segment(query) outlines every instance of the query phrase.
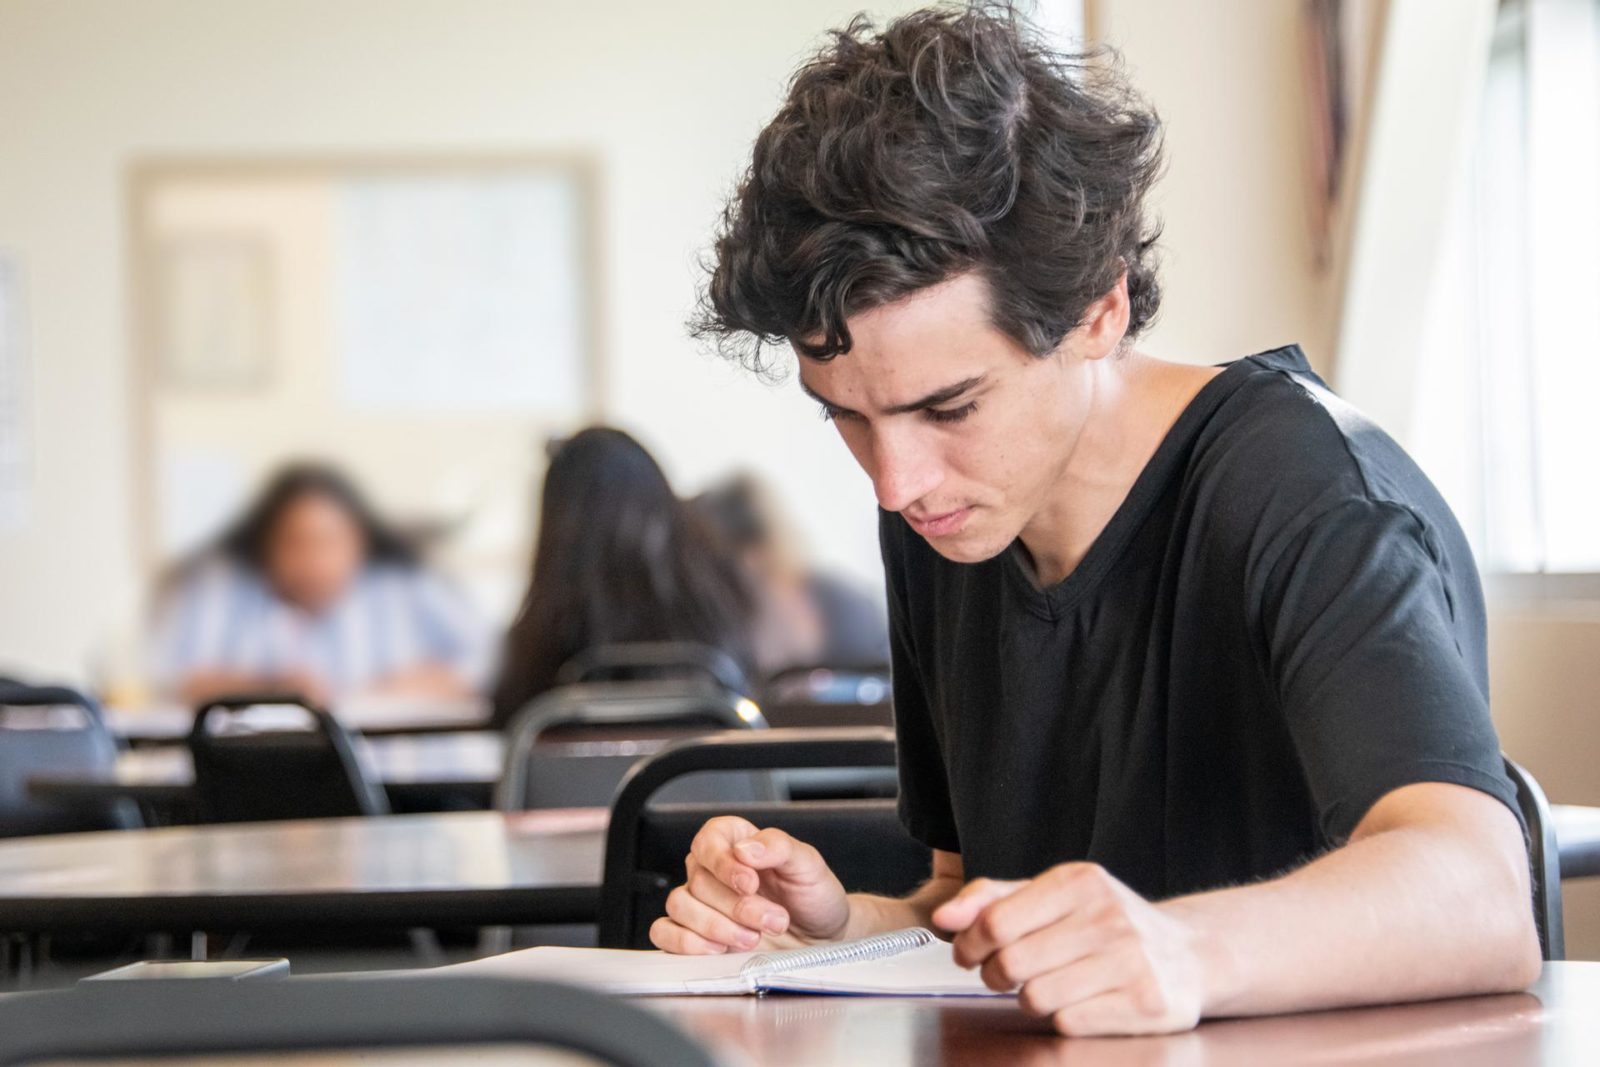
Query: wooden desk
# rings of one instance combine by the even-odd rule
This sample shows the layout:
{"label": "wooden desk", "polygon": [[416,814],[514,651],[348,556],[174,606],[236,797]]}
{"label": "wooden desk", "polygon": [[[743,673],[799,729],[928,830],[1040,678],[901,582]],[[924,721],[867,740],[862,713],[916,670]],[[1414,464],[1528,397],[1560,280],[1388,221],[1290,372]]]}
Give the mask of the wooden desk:
{"label": "wooden desk", "polygon": [[[393,798],[402,804],[448,792],[466,794],[485,807],[502,772],[505,746],[503,735],[496,731],[461,731],[447,733],[379,736],[360,741],[369,767]],[[130,799],[165,810],[191,802],[195,776],[188,748],[176,744],[136,748],[120,755],[114,767],[103,772],[55,772],[29,776],[28,789],[31,796],[63,805],[101,805],[113,799]]]}
{"label": "wooden desk", "polygon": [[114,831],[0,841],[0,932],[34,933],[74,930],[149,932],[225,931],[296,926],[383,928],[456,925],[465,926],[592,922],[596,919],[604,842],[604,808],[518,813],[473,812]]}
{"label": "wooden desk", "polygon": [[642,999],[636,1002],[661,1013],[728,1061],[790,1067],[854,1064],[889,1067],[935,1064],[951,1067],[1211,1067],[1246,1065],[1253,1067],[1381,1067],[1511,1067],[1600,1063],[1600,963],[1553,963],[1529,993],[1292,1016],[1207,1022],[1190,1033],[1156,1038],[1064,1039],[1008,1003],[823,997],[705,998]]}
{"label": "wooden desk", "polygon": [[[1208,1022],[1185,1034],[1149,1038],[1065,1039],[1005,1003],[792,996],[648,999],[634,1001],[678,1025],[724,1062],[769,1067],[1327,1067],[1566,1067],[1600,1062],[1600,963],[1553,963],[1529,993],[1267,1018]],[[519,1064],[571,1064],[591,1061],[514,1045],[415,1050],[244,1053],[155,1060],[96,1060],[97,1064],[254,1067],[330,1067],[381,1062],[415,1067],[437,1063],[469,1063],[477,1067]]]}
{"label": "wooden desk", "polygon": [[[425,700],[390,698],[361,698],[347,701],[332,709],[337,719],[350,730],[369,735],[437,733],[458,730],[481,730],[488,726],[491,709],[486,700]],[[106,721],[111,730],[136,745],[172,743],[186,738],[193,723],[194,709],[174,704],[137,708],[105,708]]]}

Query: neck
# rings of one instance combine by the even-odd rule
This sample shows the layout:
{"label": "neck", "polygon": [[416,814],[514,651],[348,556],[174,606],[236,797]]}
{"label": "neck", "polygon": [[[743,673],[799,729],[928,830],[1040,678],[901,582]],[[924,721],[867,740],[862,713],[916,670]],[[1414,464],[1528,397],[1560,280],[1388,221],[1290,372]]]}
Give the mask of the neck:
{"label": "neck", "polygon": [[1122,503],[1174,423],[1205,382],[1219,372],[1215,368],[1169,363],[1131,350],[1121,356],[1097,360],[1086,367],[1091,399],[1085,422],[1062,473],[1046,503],[1022,531],[1021,540],[1032,559],[1041,586],[1049,587],[1064,579],[1076,568]]}

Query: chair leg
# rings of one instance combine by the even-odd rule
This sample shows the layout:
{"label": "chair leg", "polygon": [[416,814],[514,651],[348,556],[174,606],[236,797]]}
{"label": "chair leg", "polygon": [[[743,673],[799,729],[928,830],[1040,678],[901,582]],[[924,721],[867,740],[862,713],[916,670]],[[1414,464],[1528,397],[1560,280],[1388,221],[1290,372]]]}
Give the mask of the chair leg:
{"label": "chair leg", "polygon": [[488,956],[501,954],[509,951],[513,943],[513,928],[508,926],[481,927],[479,935],[478,952],[480,956]]}
{"label": "chair leg", "polygon": [[418,927],[408,931],[414,953],[430,966],[435,966],[444,962],[444,951],[435,931],[431,929]]}
{"label": "chair leg", "polygon": [[144,943],[144,952],[146,960],[165,960],[173,958],[174,953],[173,940],[171,933],[162,932],[146,935]]}
{"label": "chair leg", "polygon": [[193,931],[190,935],[190,959],[194,961],[205,961],[207,957],[208,941],[207,934],[203,931]]}

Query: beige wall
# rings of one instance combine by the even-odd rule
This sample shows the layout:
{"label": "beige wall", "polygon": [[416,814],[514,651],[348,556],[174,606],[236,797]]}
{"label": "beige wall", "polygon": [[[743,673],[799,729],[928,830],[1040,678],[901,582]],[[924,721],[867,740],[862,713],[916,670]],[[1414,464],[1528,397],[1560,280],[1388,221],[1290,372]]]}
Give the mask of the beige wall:
{"label": "beige wall", "polygon": [[103,634],[134,612],[141,593],[133,545],[134,410],[130,389],[124,201],[127,169],[138,158],[569,151],[599,159],[607,415],[642,435],[687,490],[739,462],[755,466],[774,481],[818,554],[866,579],[877,566],[872,493],[838,441],[790,389],[772,389],[701,354],[681,329],[693,299],[696,257],[757,129],[775,107],[794,61],[859,5],[825,0],[771,4],[626,0],[604,6],[436,0],[292,0],[252,3],[7,0],[0,4],[0,246],[17,256],[26,277],[33,412],[33,513],[23,528],[0,533],[0,663],[80,677]]}
{"label": "beige wall", "polygon": [[1300,343],[1319,370],[1331,364],[1332,287],[1328,276],[1316,268],[1306,205],[1302,121],[1304,109],[1300,71],[1299,4],[1273,0],[1230,0],[1226,3],[1194,3],[1187,0],[1098,0],[1089,6],[1090,30],[1122,52],[1133,80],[1158,111],[1166,126],[1168,171],[1157,190],[1156,207],[1164,221],[1162,312],[1142,347],[1167,358],[1214,364],[1290,342]]}

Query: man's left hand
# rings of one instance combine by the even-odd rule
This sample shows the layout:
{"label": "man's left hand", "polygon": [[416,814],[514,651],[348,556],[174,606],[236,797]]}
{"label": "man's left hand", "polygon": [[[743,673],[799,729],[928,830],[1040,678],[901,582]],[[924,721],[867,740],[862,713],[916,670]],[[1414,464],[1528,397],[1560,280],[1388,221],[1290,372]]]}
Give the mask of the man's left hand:
{"label": "man's left hand", "polygon": [[1028,881],[974,880],[932,914],[935,925],[957,934],[952,943],[956,962],[965,967],[979,966],[986,985],[998,991],[1018,989],[1019,1003],[1030,1013],[1050,1017],[1057,1031],[1073,1036],[1177,1032],[1195,1027],[1203,1010],[1203,970],[1195,932],[1183,921],[1139,896],[1096,864],[1072,863],[1057,866]]}

